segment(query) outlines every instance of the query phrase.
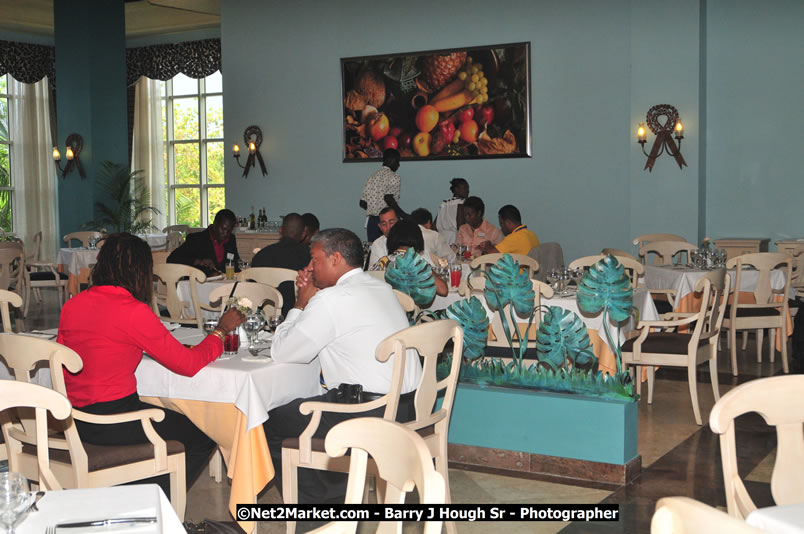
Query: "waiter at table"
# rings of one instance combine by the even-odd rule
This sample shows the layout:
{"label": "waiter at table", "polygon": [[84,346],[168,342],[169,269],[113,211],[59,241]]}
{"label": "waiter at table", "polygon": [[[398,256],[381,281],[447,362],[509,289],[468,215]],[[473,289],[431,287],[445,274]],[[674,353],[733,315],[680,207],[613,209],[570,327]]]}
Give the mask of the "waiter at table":
{"label": "waiter at table", "polygon": [[208,276],[224,272],[228,261],[232,261],[236,271],[238,268],[239,256],[236,243],[236,238],[233,232],[236,222],[235,213],[228,209],[222,209],[216,213],[213,224],[205,231],[187,234],[185,242],[168,256],[167,263],[183,264],[195,267],[201,270]]}

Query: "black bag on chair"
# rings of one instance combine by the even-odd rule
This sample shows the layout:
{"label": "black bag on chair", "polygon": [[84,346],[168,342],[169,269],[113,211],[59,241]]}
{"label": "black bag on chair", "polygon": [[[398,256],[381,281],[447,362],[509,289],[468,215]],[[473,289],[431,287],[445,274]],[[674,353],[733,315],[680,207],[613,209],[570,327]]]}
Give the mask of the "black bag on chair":
{"label": "black bag on chair", "polygon": [[244,532],[235,521],[227,522],[209,520],[205,520],[204,522],[197,524],[186,521],[183,525],[188,534],[244,534]]}
{"label": "black bag on chair", "polygon": [[791,366],[791,372],[804,374],[804,311],[801,306],[795,316],[792,337]]}

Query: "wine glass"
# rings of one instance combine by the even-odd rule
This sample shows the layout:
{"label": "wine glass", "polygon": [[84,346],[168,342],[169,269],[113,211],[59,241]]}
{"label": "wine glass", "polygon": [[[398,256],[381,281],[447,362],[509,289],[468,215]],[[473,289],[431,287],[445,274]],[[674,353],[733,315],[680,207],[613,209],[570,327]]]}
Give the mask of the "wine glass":
{"label": "wine glass", "polygon": [[206,335],[210,335],[217,327],[218,323],[218,321],[214,320],[205,320],[203,324],[203,329]]}
{"label": "wine glass", "polygon": [[244,330],[246,333],[249,344],[248,348],[252,355],[256,355],[254,350],[255,342],[260,332],[265,324],[263,317],[259,313],[254,313],[249,315],[243,325]]}
{"label": "wine glass", "polygon": [[35,493],[28,493],[28,480],[19,473],[11,472],[0,473],[0,521],[8,534],[14,534],[14,527],[20,515],[26,512],[35,499]]}
{"label": "wine glass", "polygon": [[267,323],[269,332],[274,333],[279,325],[284,321],[284,316],[280,315],[278,316],[272,316],[268,319]]}

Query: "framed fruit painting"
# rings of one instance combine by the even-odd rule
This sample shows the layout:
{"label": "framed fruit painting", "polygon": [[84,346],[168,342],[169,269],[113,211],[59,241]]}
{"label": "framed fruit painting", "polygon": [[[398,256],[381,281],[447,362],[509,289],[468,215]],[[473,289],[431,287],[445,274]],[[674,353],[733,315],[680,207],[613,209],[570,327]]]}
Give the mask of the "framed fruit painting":
{"label": "framed fruit painting", "polygon": [[403,160],[430,160],[515,157],[531,157],[530,100],[530,42],[341,59],[344,145],[343,158],[344,162],[381,161],[383,151],[388,148],[398,149]]}

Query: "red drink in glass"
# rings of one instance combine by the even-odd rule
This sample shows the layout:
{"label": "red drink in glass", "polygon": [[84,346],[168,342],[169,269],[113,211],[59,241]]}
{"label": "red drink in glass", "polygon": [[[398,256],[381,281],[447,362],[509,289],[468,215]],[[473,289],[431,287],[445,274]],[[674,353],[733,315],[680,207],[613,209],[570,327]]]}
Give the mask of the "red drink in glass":
{"label": "red drink in glass", "polygon": [[233,353],[239,351],[240,341],[239,335],[236,333],[238,332],[234,332],[226,335],[224,339],[224,352],[229,353]]}
{"label": "red drink in glass", "polygon": [[452,269],[450,272],[450,282],[452,287],[459,287],[462,273],[460,269]]}

